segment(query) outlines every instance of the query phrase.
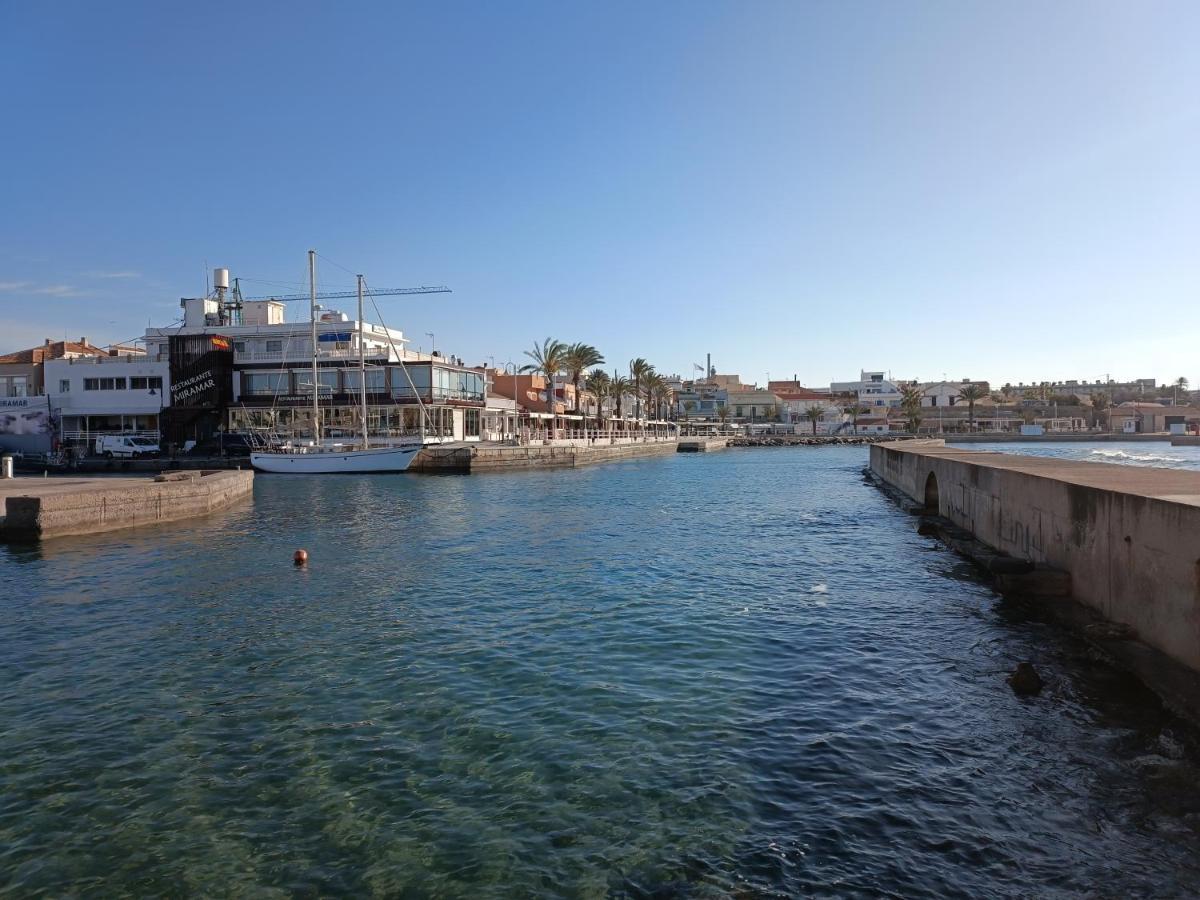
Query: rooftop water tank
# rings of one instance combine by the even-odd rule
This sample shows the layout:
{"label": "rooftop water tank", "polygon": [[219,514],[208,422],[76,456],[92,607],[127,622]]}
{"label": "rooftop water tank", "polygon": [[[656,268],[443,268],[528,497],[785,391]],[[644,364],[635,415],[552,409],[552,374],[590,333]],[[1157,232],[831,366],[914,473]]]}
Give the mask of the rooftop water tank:
{"label": "rooftop water tank", "polygon": [[229,268],[215,268],[213,281],[214,285],[214,289],[229,289]]}

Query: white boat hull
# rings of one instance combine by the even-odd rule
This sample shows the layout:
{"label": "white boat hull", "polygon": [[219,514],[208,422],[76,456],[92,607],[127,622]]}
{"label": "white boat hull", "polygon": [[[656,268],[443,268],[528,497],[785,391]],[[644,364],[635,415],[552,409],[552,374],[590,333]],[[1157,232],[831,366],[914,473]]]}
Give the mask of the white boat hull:
{"label": "white boat hull", "polygon": [[356,473],[380,473],[403,472],[409,467],[422,447],[418,444],[404,446],[340,451],[298,452],[273,452],[251,453],[250,462],[256,470],[269,473],[319,474]]}

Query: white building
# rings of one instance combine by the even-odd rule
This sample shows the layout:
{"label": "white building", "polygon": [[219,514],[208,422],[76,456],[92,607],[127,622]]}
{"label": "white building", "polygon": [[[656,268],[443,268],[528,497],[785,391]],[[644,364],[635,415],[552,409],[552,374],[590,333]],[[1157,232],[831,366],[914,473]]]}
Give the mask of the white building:
{"label": "white building", "polygon": [[980,386],[986,391],[990,388],[988,382],[973,382],[969,380],[958,381],[960,382],[944,381],[921,384],[922,396],[921,405],[928,408],[955,406],[961,404],[966,405],[966,401],[962,397],[962,389],[968,385],[973,384]]}
{"label": "white building", "polygon": [[[184,325],[166,328],[148,328],[145,335],[148,358],[167,363],[171,337],[197,335],[227,337],[234,356],[229,408],[186,411],[175,421],[169,411],[165,421],[176,438],[200,439],[217,426],[234,432],[255,428],[301,433],[312,432],[313,356],[312,323],[308,320],[287,322],[284,303],[276,300],[244,301],[239,317],[213,297],[182,300]],[[409,351],[402,331],[363,321],[361,328],[364,353],[367,361],[368,426],[372,434],[390,437],[420,432],[430,439],[479,441],[486,390],[483,368],[470,368],[451,357]],[[324,434],[334,437],[355,435],[360,426],[359,323],[338,310],[324,308],[316,325],[317,391]]]}
{"label": "white building", "polygon": [[161,409],[169,402],[168,366],[165,359],[148,358],[140,355],[82,357],[47,360],[44,365],[45,388],[53,414],[59,421],[60,436],[65,443],[90,443],[92,437],[103,434],[138,434],[158,438]]}
{"label": "white building", "polygon": [[860,380],[852,382],[831,383],[830,390],[832,394],[843,394],[852,393],[856,395],[861,405],[870,408],[900,407],[902,394],[898,385],[886,377],[884,372],[874,372],[860,371]]}

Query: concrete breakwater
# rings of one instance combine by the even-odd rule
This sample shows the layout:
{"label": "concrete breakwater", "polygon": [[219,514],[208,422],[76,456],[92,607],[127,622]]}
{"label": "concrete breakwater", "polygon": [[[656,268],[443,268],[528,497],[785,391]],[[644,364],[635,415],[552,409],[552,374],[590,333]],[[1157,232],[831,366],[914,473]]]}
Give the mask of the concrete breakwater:
{"label": "concrete breakwater", "polygon": [[409,468],[409,472],[436,473],[470,473],[552,468],[568,468],[626,459],[660,456],[676,453],[679,447],[675,440],[618,444],[600,444],[588,446],[558,446],[536,445],[520,446],[464,445],[446,447],[430,446],[423,448]]}
{"label": "concrete breakwater", "polygon": [[871,473],[989,546],[1014,557],[1069,573],[1072,597],[1189,669],[1200,672],[1200,473],[973,451],[947,447],[940,440],[876,445],[871,448]]}
{"label": "concrete breakwater", "polygon": [[250,470],[170,472],[153,478],[20,478],[0,484],[0,494],[5,500],[6,515],[0,528],[0,538],[11,541],[30,541],[67,535],[78,535],[190,518],[207,514],[249,495],[253,488],[254,473]]}

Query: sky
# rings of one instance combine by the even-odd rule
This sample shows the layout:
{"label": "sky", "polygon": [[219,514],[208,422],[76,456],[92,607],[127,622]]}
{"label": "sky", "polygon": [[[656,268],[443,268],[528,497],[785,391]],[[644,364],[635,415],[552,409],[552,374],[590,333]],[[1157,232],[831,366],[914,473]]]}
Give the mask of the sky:
{"label": "sky", "polygon": [[1200,4],[1190,2],[710,2],[449,2],[432,3],[0,3],[0,353],[67,336],[107,344],[177,320],[180,297],[203,294],[206,269],[227,265],[248,296],[304,290],[306,250],[318,249],[322,290],[349,288],[360,271],[374,288],[448,284],[454,293],[381,300],[385,323],[470,363],[526,362],[522,352],[547,336],[596,345],[614,369],[636,356],[686,378],[709,352],[717,369],[751,382],[796,377],[815,386],[881,369],[903,378],[1011,381],[1149,377],[1200,380]]}

